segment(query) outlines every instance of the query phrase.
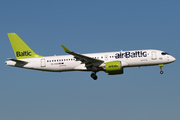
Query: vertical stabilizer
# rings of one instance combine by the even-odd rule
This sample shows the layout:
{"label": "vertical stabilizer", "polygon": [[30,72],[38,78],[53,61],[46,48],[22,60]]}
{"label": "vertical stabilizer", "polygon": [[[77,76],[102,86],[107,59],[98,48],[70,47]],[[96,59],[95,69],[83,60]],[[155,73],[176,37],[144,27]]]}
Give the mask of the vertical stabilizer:
{"label": "vertical stabilizer", "polygon": [[22,39],[15,33],[7,33],[8,36],[11,43],[12,47],[14,51],[14,53],[16,57],[16,59],[20,59],[31,58],[40,57],[44,57],[42,56],[41,56],[35,53]]}

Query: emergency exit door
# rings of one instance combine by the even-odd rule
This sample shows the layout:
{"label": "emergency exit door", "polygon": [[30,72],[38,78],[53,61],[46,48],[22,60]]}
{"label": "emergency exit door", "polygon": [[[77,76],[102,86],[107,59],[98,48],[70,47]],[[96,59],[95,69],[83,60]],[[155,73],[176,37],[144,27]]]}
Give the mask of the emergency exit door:
{"label": "emergency exit door", "polygon": [[108,59],[108,55],[105,55],[105,61],[109,60]]}

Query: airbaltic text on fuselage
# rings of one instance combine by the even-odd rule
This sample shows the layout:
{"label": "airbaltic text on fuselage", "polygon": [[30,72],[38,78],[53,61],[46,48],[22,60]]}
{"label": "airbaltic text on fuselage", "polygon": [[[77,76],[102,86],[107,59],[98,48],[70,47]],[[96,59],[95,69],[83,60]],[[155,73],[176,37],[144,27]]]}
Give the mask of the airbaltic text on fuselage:
{"label": "airbaltic text on fuselage", "polygon": [[116,53],[115,56],[116,59],[121,58],[130,58],[143,57],[147,57],[147,52],[145,51],[135,51],[133,52],[124,52]]}
{"label": "airbaltic text on fuselage", "polygon": [[23,52],[17,51],[16,54],[17,57],[29,56],[33,56],[31,54],[31,52],[27,51],[21,51]]}

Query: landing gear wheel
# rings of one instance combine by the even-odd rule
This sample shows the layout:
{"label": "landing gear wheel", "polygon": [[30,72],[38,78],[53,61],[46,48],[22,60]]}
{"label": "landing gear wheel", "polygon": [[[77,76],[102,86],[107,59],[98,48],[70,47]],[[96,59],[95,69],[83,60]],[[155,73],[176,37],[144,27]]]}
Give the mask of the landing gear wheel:
{"label": "landing gear wheel", "polygon": [[163,74],[163,71],[160,71],[160,74]]}
{"label": "landing gear wheel", "polygon": [[95,73],[92,73],[91,76],[94,80],[97,80],[98,77],[97,76]]}

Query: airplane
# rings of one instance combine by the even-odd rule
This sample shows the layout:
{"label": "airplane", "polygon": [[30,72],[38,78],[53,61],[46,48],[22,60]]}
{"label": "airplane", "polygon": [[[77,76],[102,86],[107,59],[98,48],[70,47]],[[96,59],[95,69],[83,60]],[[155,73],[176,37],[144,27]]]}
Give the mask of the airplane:
{"label": "airplane", "polygon": [[145,50],[124,51],[110,52],[96,53],[82,54],[76,53],[71,51],[63,45],[61,45],[65,52],[71,55],[49,56],[45,57],[37,54],[15,33],[7,33],[16,57],[16,59],[10,58],[6,59],[9,61],[5,61],[5,64],[9,66],[17,67],[35,70],[54,72],[76,71],[90,71],[92,72],[91,76],[95,81],[98,78],[96,74],[97,72],[102,71],[106,72],[109,75],[114,75],[123,74],[124,68],[129,67],[133,67],[150,66],[159,65],[160,69],[160,73],[163,74],[162,68],[164,64],[168,64],[174,62],[176,59],[172,56],[165,52],[160,50],[151,49]]}

